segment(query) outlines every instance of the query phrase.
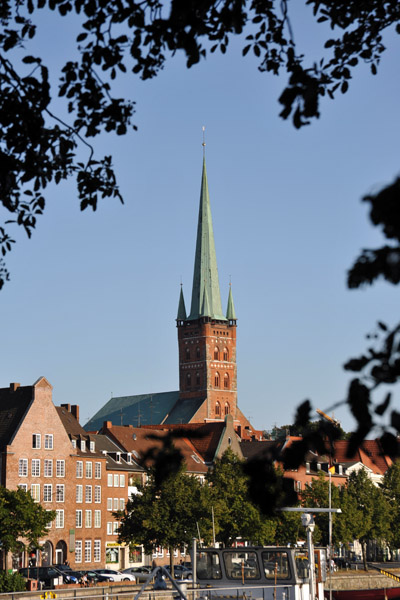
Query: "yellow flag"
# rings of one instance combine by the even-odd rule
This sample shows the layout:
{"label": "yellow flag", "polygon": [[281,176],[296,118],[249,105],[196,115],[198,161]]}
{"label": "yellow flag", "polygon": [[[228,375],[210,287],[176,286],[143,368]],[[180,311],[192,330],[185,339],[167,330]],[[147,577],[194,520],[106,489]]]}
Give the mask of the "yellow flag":
{"label": "yellow flag", "polygon": [[330,466],[328,470],[331,474],[335,473],[335,466],[331,466],[331,468]]}

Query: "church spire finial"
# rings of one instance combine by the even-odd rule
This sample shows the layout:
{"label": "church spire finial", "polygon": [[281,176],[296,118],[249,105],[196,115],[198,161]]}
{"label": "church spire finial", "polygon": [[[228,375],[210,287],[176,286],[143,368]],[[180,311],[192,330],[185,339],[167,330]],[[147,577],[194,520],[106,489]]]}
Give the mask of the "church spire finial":
{"label": "church spire finial", "polygon": [[205,138],[205,127],[204,125],[202,126],[203,138],[202,144],[203,148],[203,157],[205,157],[205,149],[206,145]]}

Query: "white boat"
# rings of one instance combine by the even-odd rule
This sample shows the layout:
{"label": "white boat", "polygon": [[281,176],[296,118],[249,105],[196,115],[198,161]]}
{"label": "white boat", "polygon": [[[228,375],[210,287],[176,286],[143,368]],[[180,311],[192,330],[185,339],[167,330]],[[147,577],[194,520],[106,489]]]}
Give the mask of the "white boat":
{"label": "white boat", "polygon": [[244,546],[233,548],[205,548],[197,549],[195,561],[192,561],[197,586],[208,591],[201,596],[212,599],[225,598],[248,598],[268,600],[324,600],[324,582],[326,578],[326,549],[315,549],[315,577],[310,577],[309,561],[307,552],[301,549],[278,546],[254,547]]}

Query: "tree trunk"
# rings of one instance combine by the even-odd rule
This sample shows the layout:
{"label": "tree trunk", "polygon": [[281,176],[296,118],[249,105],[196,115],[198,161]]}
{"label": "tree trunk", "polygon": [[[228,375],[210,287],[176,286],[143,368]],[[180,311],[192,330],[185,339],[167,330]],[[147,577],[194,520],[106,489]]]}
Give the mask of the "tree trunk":
{"label": "tree trunk", "polygon": [[169,547],[170,561],[170,572],[173,579],[174,577],[174,552],[173,548]]}
{"label": "tree trunk", "polygon": [[366,541],[363,541],[362,544],[362,552],[363,560],[364,570],[367,571],[368,571],[368,569],[366,559],[366,548],[367,544]]}

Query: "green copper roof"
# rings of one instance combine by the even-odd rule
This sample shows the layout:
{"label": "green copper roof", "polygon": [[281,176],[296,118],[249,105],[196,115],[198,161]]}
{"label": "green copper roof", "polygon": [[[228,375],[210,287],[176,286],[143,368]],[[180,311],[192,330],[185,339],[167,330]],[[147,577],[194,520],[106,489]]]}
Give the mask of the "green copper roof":
{"label": "green copper roof", "polygon": [[178,310],[177,316],[177,320],[186,320],[187,318],[185,303],[184,299],[182,285],[181,287]]}
{"label": "green copper roof", "polygon": [[229,289],[228,303],[227,306],[226,318],[229,320],[237,320],[233,299],[231,286]]}
{"label": "green copper roof", "polygon": [[208,317],[219,320],[225,320],[222,310],[217,265],[213,230],[208,188],[205,158],[203,160],[203,167],[200,200],[198,224],[192,293],[191,310],[188,320],[193,320],[203,317]]}

